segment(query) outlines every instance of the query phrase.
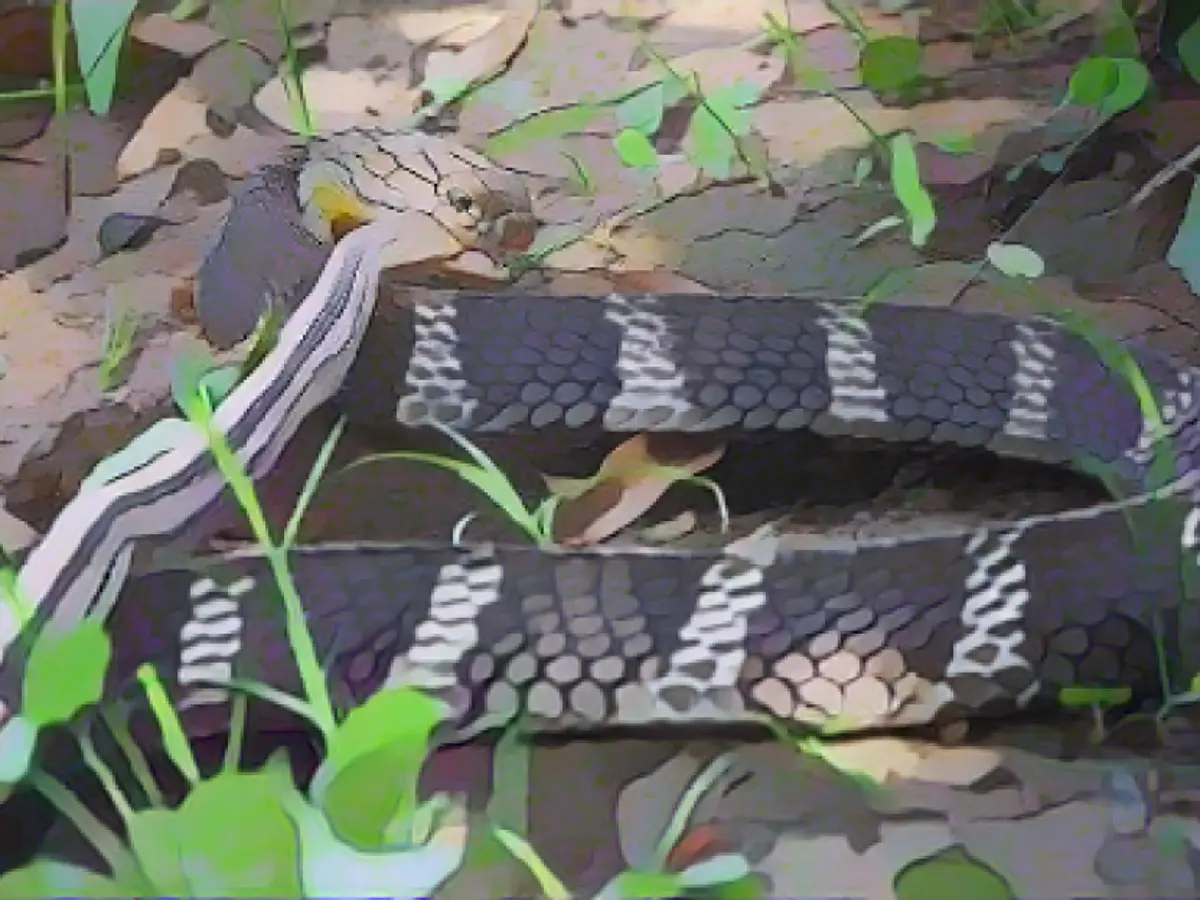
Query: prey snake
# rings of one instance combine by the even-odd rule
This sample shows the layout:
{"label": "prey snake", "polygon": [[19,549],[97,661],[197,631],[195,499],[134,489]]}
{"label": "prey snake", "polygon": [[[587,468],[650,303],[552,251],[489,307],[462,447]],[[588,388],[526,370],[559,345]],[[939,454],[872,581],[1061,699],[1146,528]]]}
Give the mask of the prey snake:
{"label": "prey snake", "polygon": [[[604,548],[549,552],[526,546],[352,543],[297,548],[290,563],[333,694],[343,704],[358,703],[385,684],[421,686],[448,700],[461,735],[523,718],[541,728],[747,721],[766,715],[787,723],[852,730],[1000,715],[1054,701],[1064,686],[1129,687],[1139,694],[1158,689],[1160,648],[1185,656],[1197,646],[1188,631],[1200,530],[1200,409],[1195,368],[1133,342],[1125,347],[1147,381],[1161,423],[1091,342],[1053,320],[837,300],[736,296],[461,296],[374,309],[379,272],[405,240],[405,216],[414,209],[471,248],[526,244],[532,221],[528,196],[511,175],[439,138],[357,131],[315,143],[301,162],[257,172],[236,198],[224,231],[201,271],[197,305],[210,337],[224,346],[246,336],[269,294],[282,298],[291,312],[275,351],[218,409],[218,422],[255,478],[267,472],[306,414],[333,398],[352,422],[407,428],[441,422],[468,434],[552,428],[617,432],[811,429],[822,434],[950,443],[1104,472],[1123,498],[1084,509],[932,534],[866,541],[783,539],[761,559],[736,553]],[[101,584],[135,541],[168,539],[226,495],[199,438],[71,502],[23,564],[20,582],[38,610],[27,632],[68,625],[89,610],[106,616],[114,647],[109,694],[125,692],[139,663],[158,663],[193,734],[223,729],[229,695],[214,685],[234,674],[294,691],[299,685],[270,571],[258,551],[236,551],[207,561],[209,569],[171,568],[118,581],[107,608],[96,610]],[[0,625],[0,704],[17,710],[26,648],[12,622]]]}

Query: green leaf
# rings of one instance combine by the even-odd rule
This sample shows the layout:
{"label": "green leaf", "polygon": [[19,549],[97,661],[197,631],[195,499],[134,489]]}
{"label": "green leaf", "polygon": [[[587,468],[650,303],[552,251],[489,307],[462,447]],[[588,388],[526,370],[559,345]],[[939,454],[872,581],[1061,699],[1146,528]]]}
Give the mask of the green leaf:
{"label": "green leaf", "polygon": [[936,215],[932,199],[921,182],[919,166],[911,136],[907,133],[900,133],[892,138],[889,145],[892,152],[891,169],[893,189],[897,198],[905,208],[910,224],[910,242],[917,247],[924,246],[936,223]]}
{"label": "green leaf", "polygon": [[683,141],[683,149],[692,163],[715,180],[726,180],[732,175],[734,161],[740,159],[736,138],[749,134],[752,118],[746,108],[758,101],[759,93],[755,86],[743,81],[738,81],[705,95],[703,103],[695,109]]}
{"label": "green leaf", "polygon": [[689,866],[679,874],[680,883],[687,889],[709,888],[742,880],[752,873],[748,862],[742,854],[723,853]]}
{"label": "green leaf", "polygon": [[536,143],[555,140],[568,134],[585,130],[603,111],[603,106],[583,103],[535,114],[516,123],[490,138],[485,144],[484,151],[487,155],[500,157]]}
{"label": "green leaf", "polygon": [[679,78],[668,77],[659,83],[663,86],[663,93],[664,108],[672,107],[687,97],[698,97],[700,94],[698,73],[691,71]]}
{"label": "green leaf", "polygon": [[860,58],[860,71],[864,84],[873,91],[884,92],[898,90],[919,78],[923,59],[923,50],[920,44],[912,38],[901,36],[888,36],[869,41],[863,48]]}
{"label": "green leaf", "polygon": [[1008,276],[1035,279],[1044,274],[1045,262],[1036,251],[1022,245],[993,242],[987,247],[987,258],[993,266]]}
{"label": "green leaf", "polygon": [[323,810],[340,836],[363,850],[380,847],[391,822],[408,820],[417,804],[417,782],[432,733],[444,715],[440,702],[414,689],[399,688],[379,691],[348,714],[335,731],[326,757],[312,779],[310,795]]}
{"label": "green leaf", "polygon": [[658,169],[659,161],[656,150],[650,141],[642,132],[626,127],[613,138],[614,146],[622,163],[631,168],[651,170]]}
{"label": "green leaf", "polygon": [[1104,56],[1088,57],[1077,66],[1068,83],[1068,100],[1080,105],[1096,107],[1116,88],[1118,81],[1118,74],[1114,59]]}
{"label": "green leaf", "polygon": [[1118,706],[1129,702],[1133,694],[1129,687],[1109,688],[1099,688],[1075,686],[1062,688],[1059,694],[1059,702],[1064,706],[1070,708],[1084,708]]}
{"label": "green leaf", "polygon": [[954,155],[963,155],[971,153],[975,150],[974,138],[968,134],[948,134],[930,138],[928,142],[943,152]]}
{"label": "green leaf", "polygon": [[80,68],[83,74],[91,112],[102,117],[109,112],[115,89],[119,58],[130,20],[137,5],[137,0],[71,0],[70,9]]}
{"label": "green leaf", "polygon": [[1137,59],[1102,57],[1092,57],[1081,63],[1071,77],[1068,87],[1068,99],[1078,104],[1093,107],[1105,118],[1109,118],[1134,106],[1141,101],[1150,85],[1150,75],[1145,66]]}
{"label": "green leaf", "polygon": [[0,784],[11,785],[18,783],[25,777],[32,762],[39,732],[38,727],[25,716],[18,714],[9,719],[0,729]]}
{"label": "green leaf", "polygon": [[658,82],[628,97],[617,106],[615,113],[618,124],[624,129],[631,129],[647,136],[653,135],[661,125],[665,103],[665,89],[662,83]]}
{"label": "green leaf", "polygon": [[703,108],[718,119],[729,132],[736,136],[744,136],[749,132],[751,121],[748,109],[758,101],[760,94],[757,87],[745,81],[738,81],[705,95]]}
{"label": "green leaf", "polygon": [[178,820],[174,811],[161,808],[150,808],[137,811],[127,822],[130,846],[142,871],[155,889],[155,894],[159,896],[195,897],[190,888],[183,868],[184,862],[183,851],[174,826]]}
{"label": "green leaf", "polygon": [[865,154],[856,161],[854,172],[853,183],[855,187],[861,186],[869,176],[873,170],[874,166],[874,157],[870,154]]}
{"label": "green leaf", "polygon": [[285,759],[256,772],[226,771],[195,786],[173,815],[173,826],[181,857],[181,866],[193,897],[301,897],[299,846],[295,825],[284,803],[289,794],[299,796],[292,780],[290,768]]}
{"label": "green leaf", "polygon": [[81,708],[98,702],[102,695],[105,674],[111,657],[111,644],[101,621],[88,617],[66,633],[57,633],[45,628],[34,642],[26,667],[23,689],[23,715],[38,727],[69,721]]}
{"label": "green leaf", "polygon": [[471,82],[456,75],[445,75],[437,78],[426,78],[420,85],[419,89],[423,92],[427,92],[432,99],[431,106],[435,107],[451,103],[471,89]]}
{"label": "green leaf", "polygon": [[615,884],[618,896],[632,900],[646,898],[672,898],[681,897],[684,893],[684,887],[679,876],[668,872],[641,871],[631,870],[616,877]]}
{"label": "green leaf", "polygon": [[1187,282],[1193,293],[1200,293],[1200,182],[1193,182],[1187,206],[1179,225],[1177,233],[1168,250],[1166,260],[1171,267],[1176,268]]}
{"label": "green leaf", "polygon": [[144,884],[125,884],[90,870],[57,860],[46,858],[40,858],[24,867],[7,873],[0,878],[0,896],[9,900],[24,898],[31,900],[50,900],[61,897],[82,898],[124,898],[144,896]]}
{"label": "green leaf", "polygon": [[320,792],[313,790],[312,797],[328,818],[335,834],[349,846],[366,851],[376,851],[387,844],[389,835],[416,806],[417,796],[416,790],[422,755],[411,751],[403,742],[394,742],[378,749],[364,753],[344,765]]}
{"label": "green leaf", "polygon": [[1117,85],[1101,104],[1099,112],[1107,119],[1135,106],[1143,99],[1151,83],[1150,73],[1143,63],[1135,59],[1120,58],[1113,60],[1117,70],[1118,80]]}
{"label": "green leaf", "polygon": [[905,866],[897,875],[893,884],[896,900],[958,900],[968,897],[972,900],[1015,900],[1016,896],[1007,881],[994,870],[958,846],[954,846]]}
{"label": "green leaf", "polygon": [[1176,47],[1182,65],[1193,80],[1200,82],[1200,18],[1197,18],[1179,37]]}
{"label": "green leaf", "polygon": [[699,169],[718,181],[727,179],[731,176],[737,149],[735,139],[704,106],[695,109],[682,145],[690,161]]}
{"label": "green leaf", "polygon": [[288,811],[296,828],[300,843],[301,875],[305,897],[429,897],[462,866],[466,848],[465,811],[457,805],[434,823],[426,840],[420,845],[400,845],[370,852],[362,852],[339,841],[331,829],[327,818],[297,795],[291,795],[285,800]]}

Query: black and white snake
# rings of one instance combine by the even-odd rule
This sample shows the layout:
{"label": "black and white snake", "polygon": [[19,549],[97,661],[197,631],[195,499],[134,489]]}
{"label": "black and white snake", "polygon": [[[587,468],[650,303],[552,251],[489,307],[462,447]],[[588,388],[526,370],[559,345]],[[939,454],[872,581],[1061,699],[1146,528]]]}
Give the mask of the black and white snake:
{"label": "black and white snake", "polygon": [[[296,549],[293,573],[336,698],[353,704],[386,684],[416,684],[448,699],[464,736],[524,714],[535,727],[745,721],[765,714],[791,723],[859,729],[992,715],[1053,701],[1064,686],[1160,688],[1156,623],[1167,651],[1187,655],[1199,534],[1200,414],[1196,369],[1139,346],[1128,346],[1159,408],[1161,431],[1128,382],[1086,339],[1052,322],[941,309],[758,297],[666,296],[477,296],[373,310],[379,272],[404,244],[404,217],[415,208],[468,246],[516,244],[533,222],[524,190],[486,161],[437,138],[356,132],[314,145],[301,168],[273,168],[256,175],[236,200],[227,227],[201,273],[198,307],[210,335],[225,345],[246,336],[268,292],[283,293],[292,312],[275,351],[218,409],[218,422],[256,478],[266,473],[308,412],[334,397],[351,421],[412,427],[438,421],[466,432],[601,428],[612,432],[797,429],[898,441],[946,442],[1104,472],[1127,498],[1084,509],[939,534],[867,541],[783,539],[764,560],[723,553],[619,549],[549,552],[525,546],[347,544]],[[114,642],[111,690],[122,690],[139,664],[150,660],[175,678],[175,697],[196,734],[222,729],[227,695],[211,685],[235,674],[293,690],[299,687],[270,570],[257,552],[227,553],[202,572],[182,568],[131,577],[104,609],[96,609],[105,577],[121,577],[133,541],[168,539],[227,496],[200,437],[71,502],[24,563],[20,582],[39,610],[34,624],[68,625],[89,609],[107,615]],[[0,628],[0,701],[16,708],[25,651],[11,623]],[[1156,451],[1170,452],[1167,477],[1151,476]],[[372,312],[381,340],[361,343]]]}

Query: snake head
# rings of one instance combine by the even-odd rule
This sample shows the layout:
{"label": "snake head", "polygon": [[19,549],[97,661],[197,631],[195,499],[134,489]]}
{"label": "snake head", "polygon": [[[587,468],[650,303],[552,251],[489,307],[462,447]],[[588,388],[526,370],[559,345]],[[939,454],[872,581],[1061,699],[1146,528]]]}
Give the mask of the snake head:
{"label": "snake head", "polygon": [[265,298],[275,298],[289,310],[316,284],[335,242],[348,232],[370,222],[388,219],[395,238],[384,254],[384,268],[432,263],[449,271],[449,261],[468,264],[464,273],[479,276],[489,284],[508,279],[500,267],[507,253],[528,249],[539,227],[527,188],[517,175],[449,139],[421,134],[356,129],[315,139],[292,154],[285,165],[268,167],[255,173],[235,195],[228,219],[198,270],[194,304],[208,340],[220,349],[229,348],[252,333],[267,305]]}
{"label": "snake head", "polygon": [[[530,194],[520,175],[501,167],[483,155],[447,138],[419,133],[393,133],[378,129],[353,129],[312,142],[299,177],[299,196],[307,229],[322,241],[333,241],[362,224],[383,219],[397,219],[398,242],[412,245],[410,258],[445,259],[470,251],[480,251],[498,263],[508,254],[527,250],[535,238],[539,222],[533,212]],[[422,226],[414,216],[426,219]]]}
{"label": "snake head", "polygon": [[523,181],[512,172],[497,167],[489,168],[472,167],[453,169],[443,175],[437,187],[439,202],[431,212],[442,226],[465,244],[482,251],[500,256],[526,251],[532,244],[539,224],[533,212],[531,198]]}

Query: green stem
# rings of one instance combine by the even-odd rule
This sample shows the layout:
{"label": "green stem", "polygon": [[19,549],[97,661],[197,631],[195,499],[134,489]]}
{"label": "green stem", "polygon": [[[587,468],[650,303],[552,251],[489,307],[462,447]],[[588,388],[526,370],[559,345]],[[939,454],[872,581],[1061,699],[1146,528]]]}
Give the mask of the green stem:
{"label": "green stem", "polygon": [[166,750],[172,761],[192,786],[199,784],[201,778],[191,746],[188,742],[178,716],[167,695],[155,669],[149,664],[144,664],[137,669],[137,678],[142,685],[160,729]]}
{"label": "green stem", "polygon": [[87,809],[71,791],[58,781],[47,774],[35,769],[29,774],[30,784],[52,804],[61,816],[69,821],[97,850],[108,865],[114,877],[124,885],[144,880],[135,862],[116,837],[91,811]]}
{"label": "green stem", "polygon": [[259,545],[266,549],[266,557],[277,583],[284,605],[288,636],[313,718],[327,740],[331,738],[336,725],[325,675],[318,661],[315,647],[307,627],[304,610],[288,569],[286,547],[278,547],[273,540],[261,506],[257,500],[252,481],[232,451],[224,435],[213,423],[212,410],[202,397],[196,396],[185,411],[203,430],[216,463],[226,479],[248,519]]}
{"label": "green stem", "polygon": [[54,8],[52,27],[52,57],[54,77],[55,115],[60,117],[67,113],[67,79],[66,75],[67,37],[69,30],[68,0],[56,0]]}
{"label": "green stem", "polygon": [[125,722],[119,721],[111,710],[101,709],[100,714],[117,744],[124,754],[134,776],[138,781],[147,801],[153,806],[163,806],[164,798],[152,773],[145,755],[133,739]]}
{"label": "green stem", "polygon": [[268,544],[267,558],[278,585],[284,603],[288,637],[294,653],[311,713],[327,741],[331,739],[336,727],[326,676],[319,662],[314,644],[308,628],[304,609],[291,577],[285,550]]}
{"label": "green stem", "polygon": [[325,441],[313,466],[309,472],[296,505],[285,529],[281,543],[285,548],[293,545],[301,523],[311,501],[327,468],[346,425],[346,419],[343,415],[338,421]]}
{"label": "green stem", "polygon": [[300,122],[305,138],[312,138],[315,134],[315,129],[305,95],[302,79],[302,73],[298,55],[291,35],[287,0],[276,0],[275,4],[284,43],[285,56],[288,72],[284,82],[289,98],[293,100],[293,107],[297,109],[300,115]]}
{"label": "green stem", "polygon": [[133,817],[134,813],[112,770],[98,754],[92,741],[88,734],[84,733],[79,735],[79,742],[84,762],[100,782],[114,808],[125,822],[129,822]]}
{"label": "green stem", "polygon": [[240,766],[242,749],[244,742],[246,711],[247,704],[245,694],[238,692],[233,694],[231,699],[230,730],[223,762],[223,769],[227,772],[236,772]]}
{"label": "green stem", "polygon": [[263,700],[317,725],[321,725],[304,699],[296,697],[268,685],[248,680],[234,678],[224,682],[222,686]]}

